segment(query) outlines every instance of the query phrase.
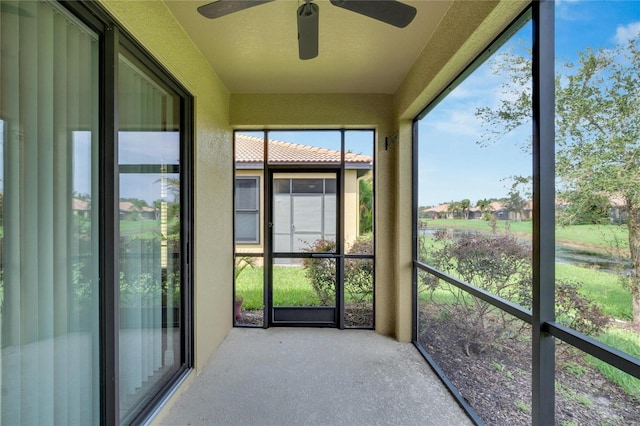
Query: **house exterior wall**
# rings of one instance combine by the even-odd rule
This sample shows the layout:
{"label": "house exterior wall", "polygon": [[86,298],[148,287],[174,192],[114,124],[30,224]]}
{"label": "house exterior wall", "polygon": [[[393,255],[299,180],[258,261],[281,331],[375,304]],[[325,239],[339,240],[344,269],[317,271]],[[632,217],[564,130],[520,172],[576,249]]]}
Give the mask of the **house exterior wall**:
{"label": "house exterior wall", "polygon": [[232,208],[220,208],[220,206],[233,206],[233,176],[232,133],[229,127],[229,93],[208,64],[162,2],[115,1],[105,0],[100,3],[193,95],[195,116],[194,135],[194,260],[194,350],[196,371],[200,370],[222,341],[232,326],[232,282],[233,278],[232,239]]}
{"label": "house exterior wall", "polygon": [[[345,192],[344,196],[345,208],[345,225],[344,234],[345,248],[348,249],[353,242],[357,239],[359,231],[359,187],[357,170],[345,170]],[[252,170],[246,169],[236,169],[236,176],[259,177],[259,223],[260,235],[258,244],[244,243],[235,243],[236,253],[264,253],[264,213],[265,200],[264,199],[264,171],[257,169]],[[321,178],[325,178],[327,175],[320,173],[278,173],[279,178],[293,179],[300,178],[308,179]]]}

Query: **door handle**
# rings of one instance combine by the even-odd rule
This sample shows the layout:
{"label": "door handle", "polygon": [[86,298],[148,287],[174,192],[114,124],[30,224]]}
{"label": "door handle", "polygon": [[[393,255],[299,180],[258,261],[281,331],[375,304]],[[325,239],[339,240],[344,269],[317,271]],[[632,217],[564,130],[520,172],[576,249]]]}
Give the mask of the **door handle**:
{"label": "door handle", "polygon": [[314,253],[310,255],[313,258],[336,258],[340,257],[340,256],[336,254],[324,253]]}

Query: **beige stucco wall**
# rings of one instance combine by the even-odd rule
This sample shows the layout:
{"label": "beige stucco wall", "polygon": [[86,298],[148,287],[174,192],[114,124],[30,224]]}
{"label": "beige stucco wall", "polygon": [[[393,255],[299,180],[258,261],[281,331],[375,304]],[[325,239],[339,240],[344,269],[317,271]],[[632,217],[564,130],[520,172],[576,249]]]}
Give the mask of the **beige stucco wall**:
{"label": "beige stucco wall", "polygon": [[184,86],[194,96],[195,112],[195,139],[194,143],[195,173],[194,251],[195,367],[199,371],[225,337],[232,326],[232,306],[231,302],[233,273],[232,244],[232,188],[233,182],[232,135],[229,125],[229,93],[162,2],[121,1],[101,0],[102,5]]}

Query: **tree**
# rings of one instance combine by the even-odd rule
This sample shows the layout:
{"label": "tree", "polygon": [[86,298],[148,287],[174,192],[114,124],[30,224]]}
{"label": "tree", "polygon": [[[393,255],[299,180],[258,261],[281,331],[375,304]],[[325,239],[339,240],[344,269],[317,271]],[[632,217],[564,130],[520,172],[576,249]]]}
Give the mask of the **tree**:
{"label": "tree", "polygon": [[[574,208],[593,206],[593,195],[622,199],[629,237],[629,255],[631,262],[631,274],[623,279],[632,296],[634,322],[640,323],[640,77],[640,33],[636,36],[612,49],[587,49],[579,54],[578,64],[569,63],[565,65],[563,74],[556,78],[556,170],[560,199],[573,201]],[[531,60],[510,53],[499,57],[500,64],[513,74],[504,88],[511,91],[511,96],[502,100],[498,108],[479,108],[476,113],[487,127],[489,138],[510,131],[531,118],[531,97],[530,84],[522,83],[531,79]]]}
{"label": "tree", "polygon": [[470,200],[468,199],[464,199],[459,202],[460,209],[465,219],[469,219],[469,211],[471,204]]}
{"label": "tree", "polygon": [[522,220],[523,216],[523,211],[527,203],[527,199],[531,198],[531,180],[529,177],[513,176],[508,179],[511,179],[512,183],[508,193],[508,197],[505,201],[505,205],[508,210],[514,212],[516,221]]}
{"label": "tree", "polygon": [[452,200],[447,206],[447,210],[448,216],[455,219],[456,215],[457,212],[460,211],[460,204],[457,202],[453,202]]}
{"label": "tree", "polygon": [[359,235],[363,235],[372,232],[373,226],[373,180],[371,175],[370,175],[359,180],[359,215],[360,219],[359,226],[360,224]]}
{"label": "tree", "polygon": [[489,211],[491,207],[491,202],[487,199],[486,198],[484,199],[478,200],[476,204],[476,207],[480,209],[481,213],[485,213]]}

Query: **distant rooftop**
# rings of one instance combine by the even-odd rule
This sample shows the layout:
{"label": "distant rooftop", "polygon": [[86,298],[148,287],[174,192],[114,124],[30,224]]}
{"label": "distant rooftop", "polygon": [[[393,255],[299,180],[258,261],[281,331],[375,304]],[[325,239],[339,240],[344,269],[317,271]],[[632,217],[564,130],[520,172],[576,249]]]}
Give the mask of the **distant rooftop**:
{"label": "distant rooftop", "polygon": [[[269,163],[281,165],[316,165],[339,164],[341,156],[340,151],[273,140],[269,140]],[[264,139],[251,136],[236,134],[236,165],[243,168],[248,168],[252,165],[258,166],[264,162]],[[368,169],[372,168],[373,161],[372,157],[348,152],[345,155],[345,166],[348,168]]]}

